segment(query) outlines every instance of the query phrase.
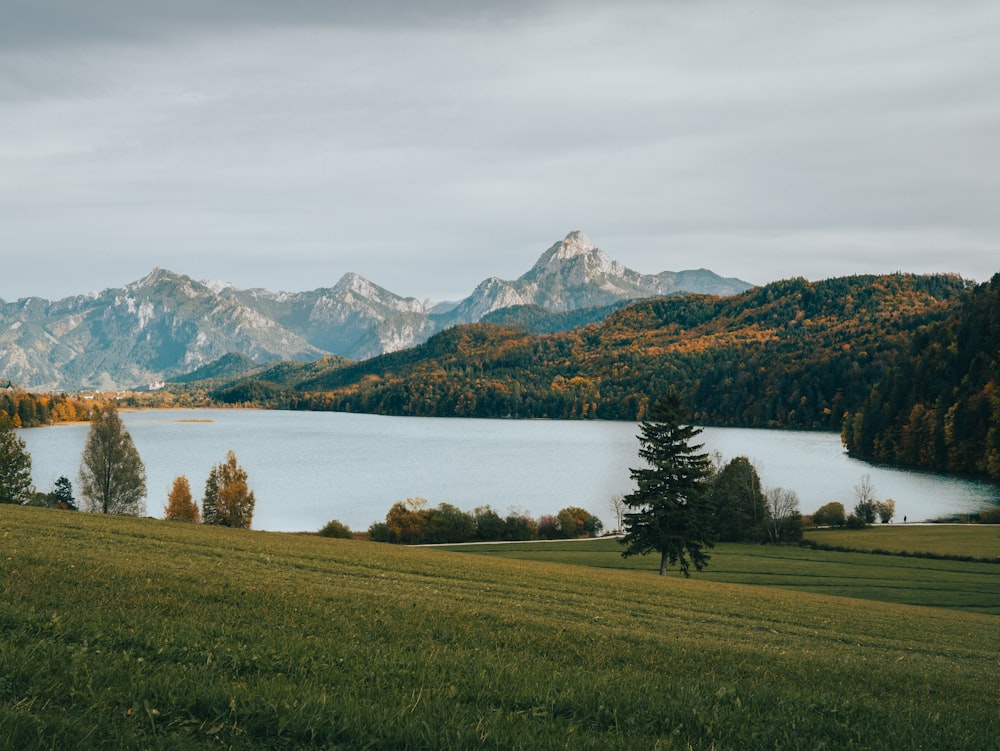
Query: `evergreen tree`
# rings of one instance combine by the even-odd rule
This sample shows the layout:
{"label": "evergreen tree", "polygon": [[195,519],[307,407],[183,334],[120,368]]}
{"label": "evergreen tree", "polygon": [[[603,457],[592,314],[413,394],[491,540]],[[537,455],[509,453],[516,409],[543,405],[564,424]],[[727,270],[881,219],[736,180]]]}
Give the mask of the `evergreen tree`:
{"label": "evergreen tree", "polygon": [[679,394],[671,388],[666,397],[658,398],[649,411],[647,420],[640,424],[640,444],[639,457],[648,464],[645,468],[631,469],[631,475],[638,488],[623,499],[629,510],[624,516],[625,534],[621,542],[627,546],[622,557],[660,552],[660,574],[664,576],[668,565],[679,563],[681,572],[688,577],[691,562],[699,571],[707,564],[709,557],[702,549],[714,545],[711,504],[707,496],[707,480],[711,472],[711,465],[707,454],[699,453],[703,445],[691,445],[690,441],[702,432],[699,428],[681,424],[684,418]]}
{"label": "evergreen tree", "polygon": [[254,493],[249,489],[246,472],[238,463],[235,453],[230,450],[227,454],[225,461],[213,467],[206,483],[206,493],[203,500],[202,513],[204,523],[239,528],[247,528],[251,526],[255,503]]}
{"label": "evergreen tree", "polygon": [[87,510],[98,513],[110,514],[141,515],[145,510],[146,480],[145,467],[131,438],[113,404],[95,407],[83,453],[80,470],[81,493]]}
{"label": "evergreen tree", "polygon": [[72,485],[69,479],[64,476],[60,476],[54,483],[53,490],[51,494],[52,506],[58,508],[75,511],[77,508],[73,494]]}
{"label": "evergreen tree", "polygon": [[767,537],[767,525],[769,514],[759,476],[752,462],[746,456],[738,456],[725,465],[714,479],[710,493],[715,523],[716,539],[723,542],[763,542]]}
{"label": "evergreen tree", "polygon": [[35,492],[31,478],[31,459],[26,449],[26,444],[16,433],[12,422],[5,413],[0,413],[0,503],[22,504],[30,500]]}

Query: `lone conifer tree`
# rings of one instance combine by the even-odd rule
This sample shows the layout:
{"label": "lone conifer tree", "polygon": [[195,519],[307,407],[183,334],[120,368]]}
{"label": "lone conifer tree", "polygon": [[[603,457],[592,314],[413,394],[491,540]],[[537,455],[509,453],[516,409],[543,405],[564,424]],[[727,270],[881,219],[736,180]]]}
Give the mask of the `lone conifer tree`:
{"label": "lone conifer tree", "polygon": [[51,495],[52,503],[54,507],[73,511],[77,510],[71,482],[66,476],[60,476],[55,482]]}
{"label": "lone conifer tree", "polygon": [[83,453],[80,470],[80,487],[85,509],[92,512],[108,514],[139,515],[145,511],[146,479],[145,468],[137,450],[114,405],[109,404],[95,408]]}
{"label": "lone conifer tree", "polygon": [[26,449],[26,444],[15,432],[13,423],[5,412],[0,412],[0,503],[22,504],[30,500],[34,493],[31,475],[31,459]]}
{"label": "lone conifer tree", "polygon": [[703,445],[690,445],[689,441],[702,432],[699,428],[681,424],[684,418],[679,395],[672,388],[665,397],[657,399],[648,414],[648,420],[640,424],[640,458],[646,460],[647,468],[631,469],[631,477],[637,484],[637,489],[623,498],[629,510],[624,516],[625,534],[621,542],[628,547],[622,555],[626,557],[657,552],[661,554],[660,575],[664,575],[668,566],[679,562],[681,571],[687,578],[691,562],[700,571],[710,558],[701,548],[713,546],[714,539],[711,508],[707,495],[707,479],[712,468],[707,454],[699,453]]}

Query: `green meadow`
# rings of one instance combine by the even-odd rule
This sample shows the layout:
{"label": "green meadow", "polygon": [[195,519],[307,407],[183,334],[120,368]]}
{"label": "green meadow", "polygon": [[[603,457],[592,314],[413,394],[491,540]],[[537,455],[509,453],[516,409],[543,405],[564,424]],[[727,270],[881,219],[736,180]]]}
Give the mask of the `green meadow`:
{"label": "green meadow", "polygon": [[[691,576],[699,580],[762,586],[904,604],[954,608],[1000,616],[1000,564],[964,561],[896,555],[873,555],[869,552],[837,552],[799,547],[743,544],[720,544],[710,550],[710,566]],[[655,573],[658,562],[649,557],[621,558],[622,546],[613,537],[593,540],[451,546],[447,549],[493,557]],[[923,532],[929,527],[907,527],[894,533],[892,548],[908,553],[923,552],[938,556],[961,555],[955,551],[964,549],[978,552],[961,554],[983,557],[1000,550],[994,525],[958,525],[937,529],[934,537]],[[807,538],[825,544],[866,550],[883,549],[890,539],[879,528],[854,531],[833,530],[829,535],[808,531]]]}
{"label": "green meadow", "polygon": [[[574,561],[531,561],[447,551],[15,507],[0,507],[0,748],[23,749],[655,749],[1000,749],[1000,621],[991,614],[838,596],[709,579],[739,565],[738,553],[727,564],[720,550],[708,570],[689,579],[657,576],[649,561],[628,561],[629,569],[574,565]],[[858,554],[879,564],[893,557]]]}
{"label": "green meadow", "polygon": [[1000,524],[940,524],[918,525],[878,524],[860,530],[842,529],[824,529],[810,530],[807,534],[808,539],[827,546],[849,548],[865,551],[876,550],[895,553],[928,554],[932,555],[989,559],[1000,562]]}

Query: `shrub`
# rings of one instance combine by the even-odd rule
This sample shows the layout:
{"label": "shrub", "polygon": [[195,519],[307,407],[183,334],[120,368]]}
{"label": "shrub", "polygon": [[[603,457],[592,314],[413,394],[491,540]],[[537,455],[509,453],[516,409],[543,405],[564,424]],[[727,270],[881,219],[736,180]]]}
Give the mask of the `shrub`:
{"label": "shrub", "polygon": [[856,512],[851,514],[846,520],[846,525],[848,529],[864,529],[868,524],[867,518],[860,513]]}
{"label": "shrub", "polygon": [[337,520],[331,520],[318,532],[319,536],[332,538],[351,539],[353,535],[350,529],[345,525]]}
{"label": "shrub", "polygon": [[826,504],[821,507],[812,515],[813,523],[817,526],[843,526],[846,522],[846,514],[845,509],[842,503],[834,501]]}

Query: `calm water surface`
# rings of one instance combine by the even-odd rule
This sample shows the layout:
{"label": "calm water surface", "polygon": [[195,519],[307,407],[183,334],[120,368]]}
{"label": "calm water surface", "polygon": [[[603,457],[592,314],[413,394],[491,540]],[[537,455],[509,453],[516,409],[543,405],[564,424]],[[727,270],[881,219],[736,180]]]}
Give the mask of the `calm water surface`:
{"label": "calm water surface", "polygon": [[[334,518],[357,530],[382,520],[393,502],[411,497],[424,497],[433,505],[446,501],[466,510],[488,503],[503,514],[511,507],[535,517],[572,505],[583,506],[611,525],[610,496],[632,490],[628,467],[637,466],[637,424],[621,422],[531,421],[389,417],[351,414],[241,410],[155,410],[121,413],[147,468],[147,513],[161,517],[169,488],[177,475],[187,475],[195,498],[200,498],[209,470],[232,448],[247,472],[257,500],[253,528],[278,531],[315,531]],[[895,498],[898,521],[913,521],[1000,504],[1000,488],[989,484],[878,467],[848,458],[835,434],[709,428],[701,436],[707,451],[719,451],[726,460],[743,454],[754,460],[765,486],[790,488],[798,494],[803,513],[810,513],[829,500],[840,500],[849,511],[854,506],[854,487],[865,473],[871,476],[877,498]],[[77,424],[19,431],[32,456],[34,481],[40,490],[50,490],[57,476],[67,475],[76,487],[80,459],[89,424]]]}

